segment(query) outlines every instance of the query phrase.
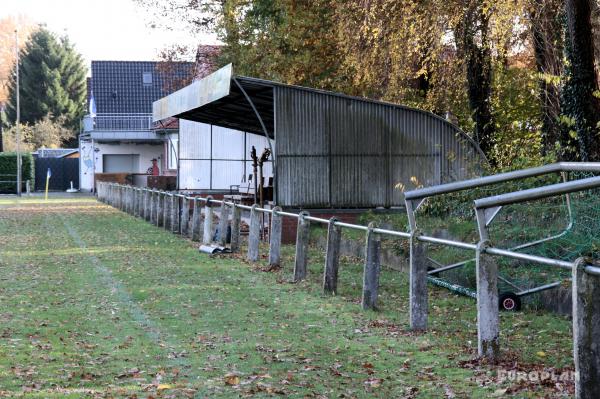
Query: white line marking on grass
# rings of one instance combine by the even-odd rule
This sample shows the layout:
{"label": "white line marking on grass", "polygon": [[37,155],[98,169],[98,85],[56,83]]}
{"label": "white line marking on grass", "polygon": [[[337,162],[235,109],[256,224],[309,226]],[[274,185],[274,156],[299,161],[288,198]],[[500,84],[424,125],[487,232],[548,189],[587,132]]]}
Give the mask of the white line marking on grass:
{"label": "white line marking on grass", "polygon": [[[86,243],[82,239],[78,233],[63,216],[59,214],[60,219],[71,237],[92,263],[107,285],[117,297],[120,302],[124,305],[126,310],[138,324],[140,324],[148,336],[158,345],[164,345],[174,350],[179,346],[171,343],[160,329],[133,300],[131,296],[125,287],[118,279],[114,278],[111,270],[104,265],[100,259],[88,252]],[[167,356],[167,359],[178,365],[190,366],[188,361],[184,357],[175,355],[176,356]]]}

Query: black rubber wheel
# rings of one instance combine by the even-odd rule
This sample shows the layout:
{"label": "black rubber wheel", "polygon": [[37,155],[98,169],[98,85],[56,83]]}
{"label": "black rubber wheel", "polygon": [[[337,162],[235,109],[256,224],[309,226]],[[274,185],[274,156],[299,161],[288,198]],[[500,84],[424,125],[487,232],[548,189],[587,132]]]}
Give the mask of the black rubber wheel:
{"label": "black rubber wheel", "polygon": [[512,292],[504,292],[499,297],[499,306],[500,310],[505,311],[521,311],[521,299],[517,295]]}

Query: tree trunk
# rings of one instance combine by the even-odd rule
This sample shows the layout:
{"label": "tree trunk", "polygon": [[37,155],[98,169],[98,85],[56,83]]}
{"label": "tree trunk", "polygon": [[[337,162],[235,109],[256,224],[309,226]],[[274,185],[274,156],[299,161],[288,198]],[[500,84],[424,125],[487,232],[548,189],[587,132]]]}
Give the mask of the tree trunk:
{"label": "tree trunk", "polygon": [[542,125],[542,155],[546,155],[553,150],[561,138],[561,130],[559,117],[561,112],[560,93],[558,81],[562,73],[562,54],[563,50],[562,25],[560,19],[562,4],[562,0],[531,0],[530,6],[531,30],[537,70],[540,75],[539,82],[539,90]]}
{"label": "tree trunk", "polygon": [[462,19],[456,31],[456,35],[458,48],[466,64],[467,89],[471,114],[475,125],[474,137],[481,149],[489,159],[490,163],[495,164],[492,152],[494,144],[495,128],[491,108],[490,100],[492,85],[492,72],[490,46],[488,35],[489,23],[489,17],[483,9],[481,1],[475,0],[466,8]]}
{"label": "tree trunk", "polygon": [[592,9],[591,0],[565,0],[566,23],[567,23],[566,41],[567,57],[570,65],[565,90],[566,114],[574,119],[574,130],[577,134],[577,143],[580,160],[600,160],[600,140],[598,136],[598,122],[600,122],[600,100],[593,94],[599,90],[594,62],[593,32],[591,21]]}

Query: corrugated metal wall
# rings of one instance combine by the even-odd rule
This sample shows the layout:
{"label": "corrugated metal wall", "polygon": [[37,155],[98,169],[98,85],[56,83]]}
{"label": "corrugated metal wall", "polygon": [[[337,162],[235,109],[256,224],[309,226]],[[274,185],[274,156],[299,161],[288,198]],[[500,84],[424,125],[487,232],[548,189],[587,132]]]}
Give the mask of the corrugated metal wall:
{"label": "corrugated metal wall", "polygon": [[409,189],[419,186],[428,186],[471,177],[479,173],[482,158],[476,146],[455,126],[442,119],[423,111],[289,87],[275,86],[275,130],[277,158],[277,202],[280,206],[311,208],[354,208],[403,205],[402,187]]}

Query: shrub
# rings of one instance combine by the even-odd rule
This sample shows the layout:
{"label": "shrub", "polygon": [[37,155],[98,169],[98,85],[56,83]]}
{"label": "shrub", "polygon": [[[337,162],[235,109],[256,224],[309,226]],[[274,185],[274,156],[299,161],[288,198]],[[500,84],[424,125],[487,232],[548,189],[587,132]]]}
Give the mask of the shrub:
{"label": "shrub", "polygon": [[[5,193],[16,193],[17,158],[17,154],[13,152],[8,153],[0,153],[0,181],[10,181],[6,183],[0,183],[0,192]],[[31,188],[33,191],[35,184],[35,178],[34,161],[33,156],[29,153],[21,153],[22,163],[22,190],[25,191],[25,181],[30,180],[31,184]]]}

